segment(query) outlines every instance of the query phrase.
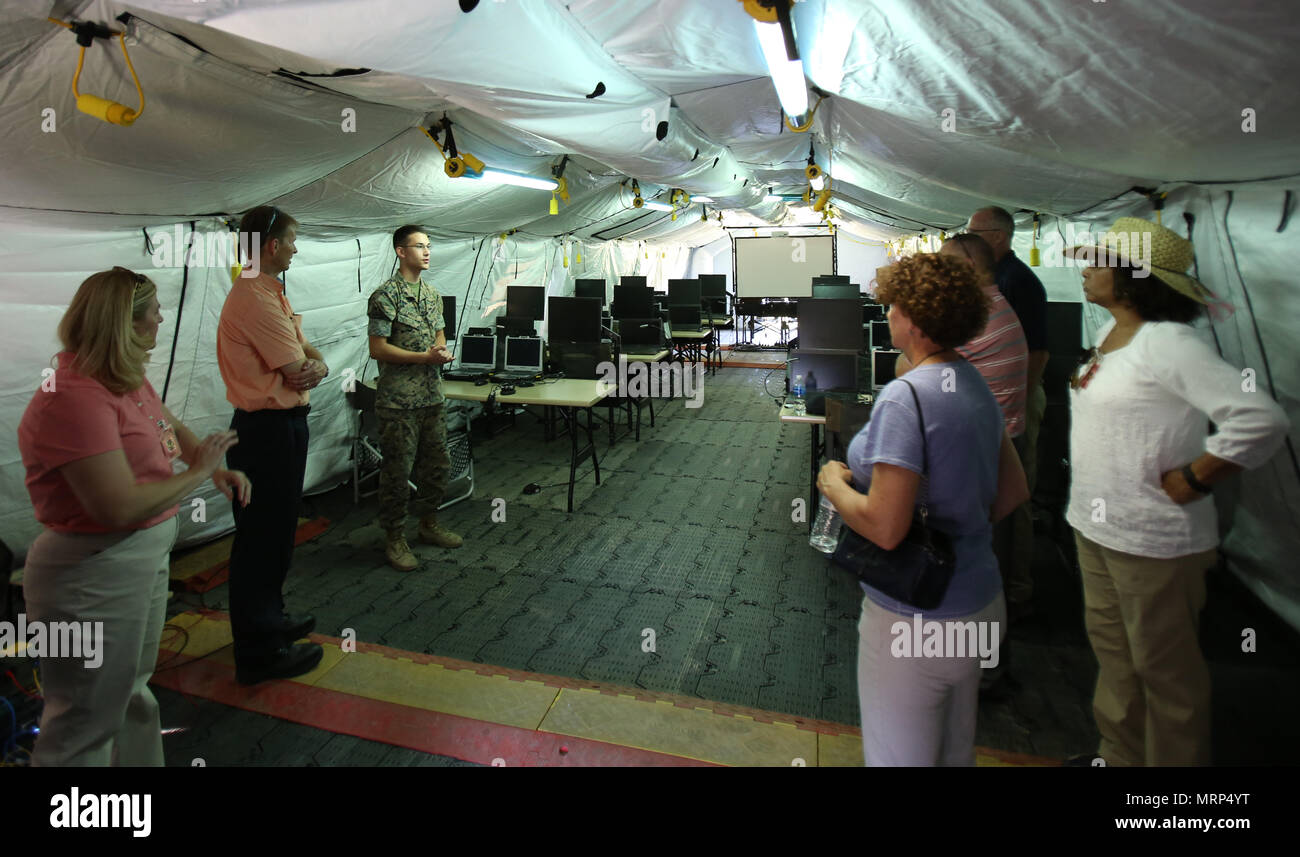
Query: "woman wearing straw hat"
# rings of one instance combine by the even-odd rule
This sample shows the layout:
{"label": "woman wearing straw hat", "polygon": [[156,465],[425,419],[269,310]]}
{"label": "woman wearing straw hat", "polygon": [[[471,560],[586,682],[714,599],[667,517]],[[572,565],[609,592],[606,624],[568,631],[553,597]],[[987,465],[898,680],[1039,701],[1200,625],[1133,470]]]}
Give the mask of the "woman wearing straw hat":
{"label": "woman wearing straw hat", "polygon": [[[1283,411],[1266,393],[1244,392],[1241,372],[1214,353],[1190,324],[1218,300],[1205,286],[1186,274],[1195,259],[1191,243],[1164,227],[1137,218],[1120,218],[1096,244],[1067,248],[1065,254],[1091,262],[1082,274],[1085,299],[1107,310],[1113,318],[1099,331],[1098,345],[1071,380],[1071,488],[1067,519],[1074,529],[1084,584],[1086,627],[1100,667],[1093,708],[1101,739],[1098,753],[1107,765],[1201,765],[1210,763],[1210,677],[1198,644],[1198,616],[1205,602],[1205,575],[1217,561],[1218,525],[1210,487],[1239,470],[1261,466],[1281,445],[1289,425]],[[1219,428],[1207,437],[1207,417]]]}
{"label": "woman wearing straw hat", "polygon": [[[81,284],[57,330],[63,346],[54,376],[36,392],[20,423],[18,440],[36,518],[46,527],[29,548],[24,574],[28,622],[90,623],[94,657],[43,657],[41,664],[45,705],[32,761],[38,765],[162,765],[163,759],[158,706],[147,685],[154,671],[167,600],[168,556],[176,536],[178,503],[209,476],[224,494],[247,504],[252,492],[245,474],[220,468],[223,456],[236,441],[233,432],[216,432],[200,442],[164,405],[145,376],[145,363],[162,319],[154,283],[144,276],[120,267],[90,276]],[[172,463],[178,457],[190,466],[174,475]]]}

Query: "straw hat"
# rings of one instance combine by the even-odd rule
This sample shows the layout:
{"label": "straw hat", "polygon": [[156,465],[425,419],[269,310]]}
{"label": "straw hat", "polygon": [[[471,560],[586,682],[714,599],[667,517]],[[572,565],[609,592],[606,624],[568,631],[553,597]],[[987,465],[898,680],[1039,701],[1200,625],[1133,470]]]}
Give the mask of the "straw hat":
{"label": "straw hat", "polygon": [[[1123,217],[1118,219],[1101,238],[1099,244],[1085,244],[1064,248],[1063,255],[1075,259],[1089,251],[1099,260],[1108,256],[1139,270],[1145,271],[1181,294],[1201,304],[1214,304],[1218,299],[1206,286],[1186,273],[1192,266],[1195,257],[1193,244],[1166,227],[1139,218]],[[1149,260],[1133,259],[1132,255],[1144,255],[1149,247]]]}

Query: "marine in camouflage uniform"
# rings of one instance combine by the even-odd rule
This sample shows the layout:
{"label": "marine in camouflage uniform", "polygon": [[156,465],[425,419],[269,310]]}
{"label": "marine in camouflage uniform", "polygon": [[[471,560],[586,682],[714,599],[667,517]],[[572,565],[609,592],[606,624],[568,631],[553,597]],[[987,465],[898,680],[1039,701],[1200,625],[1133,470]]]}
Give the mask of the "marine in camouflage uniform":
{"label": "marine in camouflage uniform", "polygon": [[[440,365],[429,363],[391,363],[380,360],[376,402],[382,457],[379,484],[379,520],[389,539],[390,561],[399,566],[391,554],[391,545],[404,538],[412,470],[419,494],[414,504],[421,518],[420,539],[445,547],[459,547],[461,538],[436,524],[436,511],[443,498],[451,462],[446,446],[446,417]],[[368,302],[369,336],[384,337],[392,346],[419,354],[433,347],[444,324],[441,296],[435,288],[421,280],[408,284],[400,270],[373,292]]]}

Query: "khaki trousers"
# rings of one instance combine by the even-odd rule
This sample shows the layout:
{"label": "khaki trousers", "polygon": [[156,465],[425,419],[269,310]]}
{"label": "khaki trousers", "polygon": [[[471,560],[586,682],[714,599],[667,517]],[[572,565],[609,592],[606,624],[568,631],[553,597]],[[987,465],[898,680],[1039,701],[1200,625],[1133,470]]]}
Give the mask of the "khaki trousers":
{"label": "khaki trousers", "polygon": [[1094,700],[1094,714],[1101,737],[1099,752],[1108,765],[1208,765],[1210,761],[1210,676],[1198,642],[1199,615],[1206,601],[1205,572],[1217,562],[1217,549],[1170,559],[1143,558],[1102,547],[1075,531],[1079,562],[1083,578],[1086,628],[1100,668]]}
{"label": "khaki trousers", "polygon": [[28,622],[102,622],[101,663],[89,667],[85,659],[73,657],[41,658],[40,668],[45,705],[31,763],[37,766],[160,766],[164,764],[158,705],[148,686],[157,661],[168,596],[169,556],[179,528],[178,515],[153,526],[128,533],[84,534],[43,531],[29,549],[23,578]]}

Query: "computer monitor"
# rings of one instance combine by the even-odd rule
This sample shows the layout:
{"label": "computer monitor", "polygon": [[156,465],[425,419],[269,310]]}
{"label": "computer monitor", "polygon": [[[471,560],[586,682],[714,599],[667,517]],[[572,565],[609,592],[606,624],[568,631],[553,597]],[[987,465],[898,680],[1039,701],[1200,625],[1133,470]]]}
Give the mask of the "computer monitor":
{"label": "computer monitor", "polygon": [[548,339],[553,342],[557,341],[595,343],[602,340],[600,301],[592,297],[557,297],[553,296],[549,298],[548,315]]}
{"label": "computer monitor", "polygon": [[536,321],[530,318],[518,318],[507,316],[503,317],[497,316],[498,329],[507,336],[533,336],[537,334]]}
{"label": "computer monitor", "polygon": [[803,375],[805,386],[808,391],[846,390],[857,391],[858,358],[856,354],[839,354],[809,353],[801,349],[792,352],[791,359],[787,361],[788,378],[792,387],[795,375]]}
{"label": "computer monitor", "polygon": [[725,274],[700,274],[697,279],[700,285],[702,298],[721,298],[726,296],[726,283],[727,279]]}
{"label": "computer monitor", "polygon": [[512,318],[539,321],[544,318],[545,302],[545,288],[540,286],[507,286],[507,305],[506,318]]}
{"label": "computer monitor", "polygon": [[648,287],[647,277],[640,275],[624,275],[620,277],[620,285],[627,286],[633,286]]}
{"label": "computer monitor", "polygon": [[695,306],[668,306],[669,317],[672,328],[684,330],[698,330],[701,326],[701,310],[697,303]]}
{"label": "computer monitor", "polygon": [[456,337],[456,296],[443,296],[444,337],[447,342],[454,342]]}
{"label": "computer monitor", "polygon": [[607,294],[606,281],[602,279],[577,279],[575,282],[575,297],[597,298],[601,301],[601,305],[604,306],[607,299]]}
{"label": "computer monitor", "polygon": [[864,322],[885,321],[887,317],[887,308],[883,305],[872,302],[868,302],[863,304],[863,316]]}
{"label": "computer monitor", "polygon": [[900,351],[888,349],[880,349],[872,351],[872,390],[879,390],[895,378],[895,368],[897,360],[901,353]]}
{"label": "computer monitor", "polygon": [[888,321],[870,321],[871,349],[892,349],[892,344],[890,331]]}
{"label": "computer monitor", "polygon": [[814,283],[812,285],[812,297],[826,299],[850,299],[861,300],[859,286],[853,284],[827,283]]}
{"label": "computer monitor", "polygon": [[615,318],[640,318],[654,316],[652,292],[643,285],[620,285],[614,287],[614,303],[613,307]]}
{"label": "computer monitor", "polygon": [[645,347],[651,350],[658,350],[663,345],[663,324],[660,318],[644,318],[642,319],[622,319],[619,324],[619,334],[624,351],[635,351],[636,348]]}
{"label": "computer monitor", "polygon": [[798,300],[799,346],[801,350],[823,350],[857,352],[861,350],[863,341],[861,306],[861,300],[841,299],[802,298]]}
{"label": "computer monitor", "polygon": [[536,374],[541,372],[543,359],[542,339],[535,337],[507,337],[505,352],[505,371],[513,373],[528,374]]}
{"label": "computer monitor", "polygon": [[496,369],[496,356],[497,340],[495,335],[466,334],[461,337],[459,355],[459,369],[466,371],[475,371],[488,372]]}
{"label": "computer monitor", "polygon": [[699,308],[701,304],[701,286],[698,280],[692,279],[669,279],[668,284],[668,300],[669,306],[691,306]]}

